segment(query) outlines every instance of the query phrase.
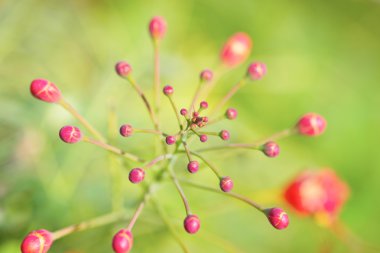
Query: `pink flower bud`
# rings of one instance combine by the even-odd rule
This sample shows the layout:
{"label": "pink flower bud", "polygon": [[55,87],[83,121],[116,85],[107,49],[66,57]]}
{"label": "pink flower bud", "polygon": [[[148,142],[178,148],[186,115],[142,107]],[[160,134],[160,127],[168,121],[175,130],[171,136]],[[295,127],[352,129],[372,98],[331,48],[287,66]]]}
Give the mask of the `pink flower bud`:
{"label": "pink flower bud", "polygon": [[252,46],[252,42],[250,38],[247,34],[243,33],[240,32],[235,34],[228,39],[221,52],[220,56],[223,63],[229,67],[234,67],[240,64],[246,60],[249,55],[251,51]]}
{"label": "pink flower bud", "polygon": [[201,142],[206,142],[208,140],[208,136],[204,134],[202,134],[202,136],[201,134],[199,138]]}
{"label": "pink flower bud", "polygon": [[230,177],[226,176],[227,177],[223,177],[220,181],[220,188],[223,192],[227,192],[231,191],[234,185],[232,179]]}
{"label": "pink flower bud", "polygon": [[119,131],[120,133],[123,137],[128,137],[132,136],[133,132],[133,127],[129,124],[124,124],[120,127]]}
{"label": "pink flower bud", "polygon": [[176,143],[176,137],[174,136],[167,136],[165,140],[168,145],[172,145]]}
{"label": "pink flower bud", "polygon": [[248,76],[253,80],[259,80],[263,78],[266,74],[267,70],[267,68],[265,64],[260,62],[255,62],[249,65],[247,72]]}
{"label": "pink flower bud", "polygon": [[226,130],[222,130],[219,134],[220,138],[223,140],[228,140],[230,137],[230,133]]}
{"label": "pink flower bud", "polygon": [[201,81],[207,81],[207,82],[212,80],[213,78],[213,72],[211,70],[205,69],[207,70],[203,70],[200,75],[200,76]]}
{"label": "pink flower bud", "polygon": [[196,173],[199,169],[199,165],[198,161],[190,161],[187,166],[188,171],[191,173]]}
{"label": "pink flower bud", "polygon": [[112,243],[112,246],[115,253],[128,253],[131,249],[133,245],[133,237],[132,232],[126,229],[122,229],[114,235]]}
{"label": "pink flower bud", "polygon": [[233,108],[228,108],[225,113],[225,117],[230,120],[232,120],[236,119],[236,118],[238,114],[237,110]]}
{"label": "pink flower bud", "polygon": [[265,212],[269,221],[273,227],[279,230],[281,230],[287,228],[289,224],[289,218],[286,212],[285,212],[280,208],[273,208],[265,210]]}
{"label": "pink flower bud", "polygon": [[59,132],[60,139],[65,142],[71,144],[73,144],[80,141],[82,139],[82,135],[80,129],[74,126],[65,126],[61,128]]}
{"label": "pink flower bud", "polygon": [[169,96],[173,94],[174,92],[174,88],[172,86],[168,85],[163,88],[163,93],[167,96]]}
{"label": "pink flower bud", "polygon": [[278,156],[280,151],[279,145],[276,143],[272,141],[269,141],[262,146],[262,150],[265,155],[272,158]]}
{"label": "pink flower bud", "polygon": [[166,32],[167,26],[166,22],[164,18],[159,16],[156,16],[152,18],[149,24],[149,28],[150,34],[153,39],[159,39],[163,38]]}
{"label": "pink flower bud", "polygon": [[298,131],[301,135],[316,136],[322,134],[325,130],[327,124],[325,119],[320,115],[315,113],[308,113],[303,116],[300,119],[297,124],[297,127]]}
{"label": "pink flower bud", "polygon": [[145,171],[143,169],[139,168],[135,168],[131,170],[129,174],[129,178],[130,182],[134,183],[135,184],[139,183],[144,180],[145,175]]}
{"label": "pink flower bud", "polygon": [[132,72],[132,68],[131,68],[130,64],[124,61],[119,61],[115,66],[116,73],[121,77],[126,77]]}
{"label": "pink flower bud", "polygon": [[187,109],[183,108],[180,110],[180,114],[183,116],[186,116],[188,113]]}
{"label": "pink flower bud", "polygon": [[32,95],[36,98],[45,102],[51,103],[55,103],[59,101],[61,98],[61,92],[55,85],[55,84],[47,80],[43,79],[37,79],[33,80],[30,86],[30,91]]}
{"label": "pink flower bud", "polygon": [[200,108],[205,109],[209,108],[208,107],[208,103],[206,101],[202,101],[201,103],[200,101]]}
{"label": "pink flower bud", "polygon": [[21,245],[21,252],[24,253],[47,253],[50,248],[53,242],[53,238],[52,233],[46,230],[42,229],[40,230],[36,230],[29,233],[24,239]]}
{"label": "pink flower bud", "polygon": [[190,234],[195,234],[200,228],[200,222],[199,218],[195,215],[189,215],[185,218],[184,223],[184,227],[186,231]]}

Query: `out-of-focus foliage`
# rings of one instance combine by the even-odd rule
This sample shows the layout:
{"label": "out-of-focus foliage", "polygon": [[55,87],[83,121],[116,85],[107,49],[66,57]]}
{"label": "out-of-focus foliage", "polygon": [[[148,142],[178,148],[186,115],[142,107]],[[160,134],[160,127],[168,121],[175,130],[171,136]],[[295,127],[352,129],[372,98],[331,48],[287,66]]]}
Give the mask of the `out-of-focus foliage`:
{"label": "out-of-focus foliage", "polygon": [[[162,15],[168,20],[168,33],[162,44],[162,81],[173,85],[178,93],[175,100],[180,104],[189,105],[189,95],[196,88],[199,70],[216,66],[219,50],[226,38],[238,30],[251,34],[254,42],[252,59],[264,61],[268,67],[268,76],[261,81],[244,88],[230,103],[239,110],[238,121],[222,123],[224,128],[230,129],[233,141],[253,141],[294,124],[297,118],[305,112],[314,111],[324,115],[328,122],[328,129],[323,136],[316,138],[295,137],[280,142],[282,153],[277,159],[269,159],[253,151],[226,151],[222,162],[219,154],[207,154],[223,172],[235,179],[236,191],[252,197],[268,206],[279,205],[289,209],[282,200],[280,193],[285,184],[299,171],[305,168],[332,167],[351,187],[351,197],[342,211],[342,221],[360,237],[372,243],[378,241],[377,223],[380,206],[377,202],[380,189],[380,157],[377,153],[380,103],[380,2],[374,0],[296,1],[214,0],[165,1],[85,0],[1,0],[0,6],[0,252],[17,252],[23,236],[30,230],[42,228],[54,230],[110,211],[113,204],[111,173],[122,169],[122,189],[125,207],[132,213],[141,196],[140,188],[127,182],[128,168],[113,160],[102,150],[85,144],[67,145],[58,140],[58,130],[64,124],[78,124],[59,107],[37,101],[29,94],[29,83],[33,78],[43,77],[56,83],[68,99],[97,127],[106,133],[110,107],[114,107],[120,123],[128,122],[142,128],[150,125],[141,102],[130,87],[113,72],[115,61],[126,59],[133,65],[135,76],[145,89],[150,89],[152,82],[152,46],[147,30],[148,22],[153,15]],[[275,231],[263,216],[248,206],[230,199],[197,189],[185,188],[192,207],[202,219],[202,230],[195,236],[188,236],[181,227],[185,212],[171,182],[167,182],[154,194],[170,218],[181,236],[192,252],[319,252],[330,244],[334,252],[347,252],[347,247],[326,230],[317,226],[311,219],[301,218],[290,212],[291,223],[286,231]],[[179,252],[180,248],[149,204],[136,224],[134,252]],[[112,234],[127,223],[124,222],[75,234],[58,241],[52,247],[52,252],[110,252]],[[119,138],[114,141],[126,149],[152,158],[152,137],[137,136],[127,140]],[[215,101],[245,72],[246,64],[225,76],[210,103]],[[204,168],[198,175],[183,175],[216,186],[216,178]],[[175,120],[167,103],[162,117]],[[183,169],[179,166],[175,169],[180,174]]]}

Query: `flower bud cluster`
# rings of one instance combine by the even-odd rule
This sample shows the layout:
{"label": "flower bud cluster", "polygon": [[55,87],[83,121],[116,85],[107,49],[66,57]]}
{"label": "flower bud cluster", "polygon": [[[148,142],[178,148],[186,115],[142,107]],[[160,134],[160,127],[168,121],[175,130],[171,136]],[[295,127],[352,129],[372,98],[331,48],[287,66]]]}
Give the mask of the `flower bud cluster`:
{"label": "flower bud cluster", "polygon": [[[170,164],[177,158],[186,155],[187,159],[187,168],[183,168],[192,174],[198,172],[201,167],[208,167],[217,177],[219,181],[219,189],[215,191],[234,197],[252,205],[266,216],[272,226],[279,230],[287,228],[289,224],[289,216],[280,207],[265,209],[248,199],[232,192],[235,182],[228,176],[222,176],[218,169],[197,150],[193,148],[190,141],[195,135],[203,143],[207,142],[210,136],[215,136],[225,141],[231,141],[230,131],[223,129],[217,132],[207,131],[208,126],[223,119],[236,120],[239,112],[234,108],[224,108],[225,103],[240,89],[247,80],[256,81],[261,79],[267,74],[267,66],[261,62],[254,62],[249,65],[245,74],[242,78],[227,94],[214,109],[207,101],[199,99],[204,87],[212,84],[217,74],[208,69],[203,70],[199,75],[200,81],[191,106],[178,110],[175,100],[175,91],[172,85],[165,85],[156,95],[164,95],[169,101],[175,115],[178,132],[170,134],[164,133],[161,126],[168,122],[159,121],[160,104],[156,102],[153,107],[139,85],[131,77],[132,67],[127,61],[119,61],[115,67],[116,73],[131,84],[143,101],[153,124],[155,129],[143,129],[135,128],[130,124],[124,124],[118,129],[121,137],[130,137],[136,133],[148,133],[157,135],[156,141],[161,145],[162,154],[145,164],[146,160],[136,155],[125,151],[108,143],[104,137],[65,100],[56,85],[46,79],[35,79],[30,86],[30,92],[36,98],[45,102],[58,104],[74,115],[86,130],[82,132],[78,127],[69,125],[61,128],[59,132],[60,139],[66,143],[73,144],[81,141],[93,144],[134,162],[142,163],[129,171],[129,181],[134,184],[142,183],[151,166],[160,165],[158,172],[169,177],[156,177],[153,182],[148,182],[143,200],[137,209],[128,226],[118,231],[114,236],[112,242],[112,247],[115,253],[127,253],[131,251],[133,244],[132,228],[148,199],[150,192],[149,184],[157,183],[167,178],[172,179],[185,205],[186,216],[183,222],[184,230],[191,235],[198,232],[201,226],[199,217],[191,213],[189,204],[176,173]],[[341,208],[347,197],[347,187],[329,169],[316,173],[310,172],[299,175],[288,187],[285,192],[285,197],[288,203],[301,213],[314,214],[323,212],[334,218]],[[241,64],[249,57],[252,47],[252,39],[245,33],[240,32],[235,34],[227,40],[220,53],[221,62],[224,67],[231,68],[236,67]],[[307,136],[317,136],[322,134],[326,127],[326,121],[321,115],[314,113],[307,113],[301,117],[294,127],[281,134],[288,135],[295,133]],[[52,245],[54,235],[50,232],[42,229],[30,232],[25,238],[21,245],[21,253],[46,253]],[[225,148],[249,148],[258,150],[268,157],[273,158],[279,156],[280,148],[276,140],[268,139],[264,142],[248,144],[237,143],[227,144],[208,150],[217,150]],[[167,29],[167,24],[164,18],[157,16],[149,22],[149,30],[154,46],[158,53],[158,46],[165,36]],[[214,115],[218,112],[217,108],[223,110],[218,118]],[[211,189],[206,186],[198,186],[202,189]],[[155,79],[159,80],[159,74],[155,73]],[[87,134],[93,135],[96,139],[90,138]],[[195,103],[199,103],[199,107],[195,108]],[[169,163],[163,162],[170,159]]]}

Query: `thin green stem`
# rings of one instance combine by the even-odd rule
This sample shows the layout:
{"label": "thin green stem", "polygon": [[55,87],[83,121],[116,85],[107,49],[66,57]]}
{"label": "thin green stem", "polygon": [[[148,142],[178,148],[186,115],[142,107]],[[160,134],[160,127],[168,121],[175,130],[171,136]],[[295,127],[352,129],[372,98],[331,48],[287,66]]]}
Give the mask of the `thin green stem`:
{"label": "thin green stem", "polygon": [[159,40],[155,39],[154,39],[153,43],[154,49],[154,100],[156,108],[156,112],[158,113],[159,112],[160,96],[160,64],[159,45]]}
{"label": "thin green stem", "polygon": [[190,153],[199,158],[210,168],[219,179],[223,178],[222,177],[214,165],[201,155],[199,153],[192,151]]}
{"label": "thin green stem", "polygon": [[219,133],[217,132],[209,132],[205,131],[207,132],[203,131],[199,131],[196,133],[202,135],[203,134],[215,136],[219,136]]}
{"label": "thin green stem", "polygon": [[158,214],[162,220],[168,228],[170,232],[174,238],[180,246],[185,253],[189,253],[189,251],[186,246],[184,242],[182,240],[178,235],[178,233],[173,226],[170,220],[166,215],[162,209],[162,207],[158,205],[158,204],[154,198],[152,198],[151,201]]}
{"label": "thin green stem", "polygon": [[228,101],[241,87],[243,87],[246,82],[246,77],[245,77],[242,79],[233,86],[230,90],[222,99],[211,111],[210,114],[213,114],[214,112],[218,112]]}
{"label": "thin green stem", "polygon": [[72,233],[81,231],[113,223],[122,219],[126,219],[125,210],[121,211],[114,212],[104,215],[100,216],[90,220],[82,222],[78,224],[72,225],[53,232],[53,240],[56,240],[61,238]]}
{"label": "thin green stem", "polygon": [[95,129],[81,114],[79,114],[77,110],[63,98],[57,103],[60,105],[75,117],[90,133],[100,141],[105,142],[106,142],[106,138]]}
{"label": "thin green stem", "polygon": [[144,194],[144,198],[142,202],[141,202],[133,215],[127,228],[127,230],[131,231],[133,228],[135,223],[142,211],[146,203],[151,196],[150,187],[147,192]]}
{"label": "thin green stem", "polygon": [[194,96],[188,111],[190,115],[191,115],[194,110],[195,112],[195,108],[194,107],[197,100],[199,98],[201,89],[203,82],[201,79],[200,81],[195,92]]}
{"label": "thin green stem", "polygon": [[187,157],[190,163],[191,160],[192,161],[190,149],[189,148],[186,141],[182,141],[182,143],[184,147]]}
{"label": "thin green stem", "polygon": [[172,168],[173,164],[175,163],[175,159],[172,159],[167,168],[170,176],[174,183],[178,192],[179,193],[182,200],[184,204],[187,215],[191,215],[191,212],[189,204],[187,199],[182,188],[179,183],[178,179],[175,174]]}
{"label": "thin green stem", "polygon": [[160,131],[149,129],[143,129],[133,128],[134,133],[147,133],[151,134],[160,135],[165,137],[169,135]]}
{"label": "thin green stem", "polygon": [[258,204],[254,201],[242,195],[232,192],[224,192],[219,189],[216,189],[206,186],[196,183],[186,180],[180,179],[181,182],[192,187],[201,189],[209,191],[214,192],[231,197],[242,201],[252,206],[259,211],[263,213],[265,212],[265,209]]}
{"label": "thin green stem", "polygon": [[107,150],[116,154],[124,157],[132,161],[137,162],[144,162],[146,161],[142,159],[137,156],[122,150],[116,147],[103,142],[91,139],[87,137],[83,137],[82,140],[85,142],[93,144]]}
{"label": "thin green stem", "polygon": [[127,79],[142,99],[148,112],[154,126],[154,128],[157,132],[159,129],[159,125],[158,120],[150,104],[145,95],[140,87],[132,77],[131,75],[128,75]]}
{"label": "thin green stem", "polygon": [[148,169],[157,163],[161,161],[173,158],[173,154],[163,154],[165,155],[161,155],[157,157],[151,161],[142,168],[147,169]]}
{"label": "thin green stem", "polygon": [[179,112],[177,107],[173,100],[171,95],[169,95],[167,96],[169,100],[173,110],[176,116],[177,120],[180,130],[183,130],[183,126],[181,121]]}
{"label": "thin green stem", "polygon": [[261,150],[261,146],[267,142],[270,141],[276,141],[292,135],[296,133],[296,129],[294,128],[289,128],[274,134],[264,139],[251,143],[234,143],[221,146],[208,147],[206,148],[199,149],[195,152],[215,151],[225,149],[236,149],[241,148],[246,149]]}

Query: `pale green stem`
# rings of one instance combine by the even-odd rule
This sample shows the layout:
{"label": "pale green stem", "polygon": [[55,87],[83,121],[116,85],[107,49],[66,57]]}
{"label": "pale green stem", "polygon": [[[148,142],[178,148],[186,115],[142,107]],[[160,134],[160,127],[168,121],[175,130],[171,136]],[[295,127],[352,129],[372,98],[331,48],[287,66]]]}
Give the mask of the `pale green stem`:
{"label": "pale green stem", "polygon": [[101,216],[95,218],[87,221],[82,222],[78,224],[72,225],[53,232],[53,240],[56,240],[61,238],[72,233],[81,231],[113,223],[122,219],[126,218],[125,211],[126,210],[121,210],[123,211],[114,212]]}
{"label": "pale green stem", "polygon": [[94,140],[87,137],[83,137],[82,140],[85,142],[87,142],[95,145],[105,149],[118,155],[120,155],[132,161],[139,162],[145,162],[144,160],[130,153],[124,151],[118,148],[103,142]]}
{"label": "pale green stem", "polygon": [[75,117],[90,133],[100,141],[105,142],[106,142],[106,139],[81,115],[77,112],[75,108],[73,107],[66,101],[62,98],[58,103],[60,105]]}
{"label": "pale green stem", "polygon": [[246,79],[245,77],[242,79],[231,88],[230,90],[222,99],[211,111],[210,114],[213,114],[214,112],[218,112],[228,101],[241,87],[243,87],[246,81]]}
{"label": "pale green stem", "polygon": [[186,180],[184,180],[180,179],[181,182],[192,187],[210,191],[224,195],[240,200],[252,206],[259,211],[263,213],[265,212],[265,209],[263,208],[258,204],[254,201],[242,195],[232,192],[224,192],[219,189],[216,189],[206,186],[196,183]]}

